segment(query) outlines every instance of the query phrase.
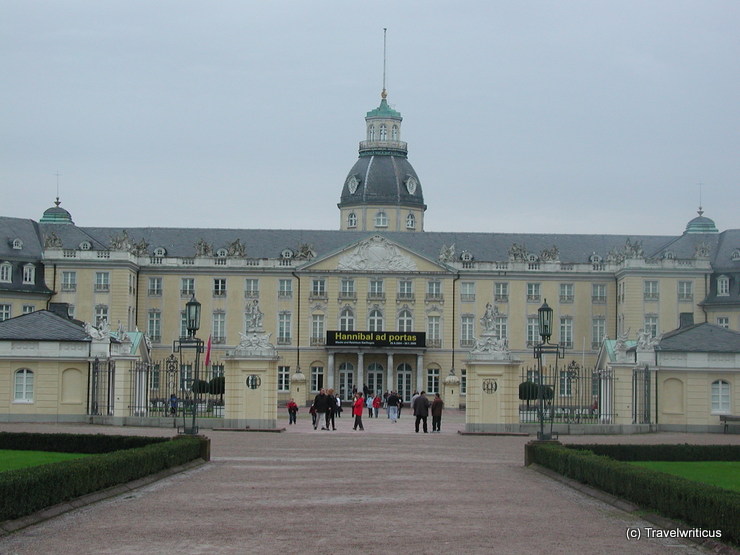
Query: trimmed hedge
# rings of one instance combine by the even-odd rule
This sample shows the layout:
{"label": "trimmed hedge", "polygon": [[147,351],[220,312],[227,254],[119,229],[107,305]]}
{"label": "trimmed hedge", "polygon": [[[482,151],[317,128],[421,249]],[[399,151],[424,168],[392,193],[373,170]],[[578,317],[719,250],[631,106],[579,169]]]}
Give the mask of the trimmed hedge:
{"label": "trimmed hedge", "polygon": [[0,432],[0,449],[19,450],[28,450],[58,452],[95,454],[142,447],[154,443],[169,442],[170,438],[160,437],[125,436],[98,434],[78,434],[60,433],[56,434]]}
{"label": "trimmed hedge", "polygon": [[[12,439],[4,436],[0,447],[11,450],[10,444],[23,445],[17,449],[68,451],[67,449],[47,449],[45,445],[58,445],[62,435],[73,443],[89,446],[89,450],[76,452],[99,453],[95,456],[15,470],[0,473],[0,521],[19,518],[51,506],[97,491],[147,476],[169,468],[181,465],[201,457],[209,451],[206,438],[193,437],[163,438],[141,438],[121,436],[50,434],[51,438],[37,437],[39,443],[31,444],[28,438]],[[102,448],[94,449],[90,438],[100,439],[102,445],[108,448],[116,444],[122,446],[144,441],[147,445],[104,452]],[[1,434],[6,435],[26,435],[42,436],[46,434]],[[115,438],[109,442],[105,438]]]}
{"label": "trimmed hedge", "polygon": [[619,461],[740,461],[740,445],[701,445],[679,444],[637,445],[603,445],[590,444],[586,445],[566,445],[567,448],[574,449],[587,450],[599,455],[603,455]]}
{"label": "trimmed hedge", "polygon": [[[641,507],[652,509],[665,516],[683,521],[689,525],[707,530],[721,530],[722,541],[740,545],[740,521],[737,517],[740,512],[740,494],[717,487],[699,483],[679,477],[642,468],[584,449],[585,446],[564,446],[554,443],[531,442],[527,446],[527,462],[538,464],[582,483],[587,484],[634,503]],[[613,449],[639,447],[643,449],[642,459],[630,458],[624,460],[680,460],[675,458],[657,459],[647,454],[654,452],[677,455],[667,446],[598,446],[598,448],[609,447]],[[687,452],[696,454],[696,450],[708,448],[703,446],[688,446]],[[709,460],[704,458],[682,460]]]}

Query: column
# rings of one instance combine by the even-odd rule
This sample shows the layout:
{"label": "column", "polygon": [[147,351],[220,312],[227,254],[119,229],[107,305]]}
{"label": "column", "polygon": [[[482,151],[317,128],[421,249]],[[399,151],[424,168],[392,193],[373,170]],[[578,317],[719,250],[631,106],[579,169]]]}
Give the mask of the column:
{"label": "column", "polygon": [[394,361],[392,351],[387,354],[387,372],[386,385],[385,390],[390,391],[395,389],[393,382]]}
{"label": "column", "polygon": [[421,390],[425,389],[424,380],[423,381],[424,364],[423,353],[417,354],[416,385],[415,389],[420,392]]}
{"label": "column", "polygon": [[358,391],[362,392],[364,383],[364,353],[360,351],[357,354],[357,382],[355,385]]}
{"label": "column", "polygon": [[328,356],[327,373],[326,378],[327,376],[327,381],[326,388],[334,388],[335,377],[334,374],[334,353],[329,351]]}

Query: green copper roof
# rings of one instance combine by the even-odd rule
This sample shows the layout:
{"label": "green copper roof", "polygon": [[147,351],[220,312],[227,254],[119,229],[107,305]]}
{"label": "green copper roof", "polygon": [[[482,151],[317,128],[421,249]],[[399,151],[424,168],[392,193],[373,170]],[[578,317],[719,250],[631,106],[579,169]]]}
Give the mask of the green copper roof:
{"label": "green copper roof", "polygon": [[50,208],[45,211],[42,217],[39,221],[41,223],[66,224],[71,224],[73,223],[71,215],[68,211],[60,207],[60,202],[58,198],[55,202],[55,206]]}
{"label": "green copper roof", "polygon": [[366,117],[369,118],[389,118],[401,120],[402,118],[400,113],[389,106],[386,99],[384,97],[381,102],[379,107],[371,111],[367,112]]}
{"label": "green copper roof", "polygon": [[700,215],[689,222],[686,227],[685,233],[719,233],[714,221],[711,219]]}

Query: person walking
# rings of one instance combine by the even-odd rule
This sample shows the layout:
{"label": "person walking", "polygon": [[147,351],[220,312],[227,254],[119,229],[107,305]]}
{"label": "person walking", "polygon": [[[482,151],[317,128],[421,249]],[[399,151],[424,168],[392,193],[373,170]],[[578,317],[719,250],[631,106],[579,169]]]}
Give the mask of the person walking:
{"label": "person walking", "polygon": [[296,424],[297,420],[298,406],[292,397],[287,404],[287,408],[289,416],[289,425]]}
{"label": "person walking", "polygon": [[336,409],[337,407],[336,402],[336,398],[334,395],[334,389],[330,388],[327,392],[328,402],[327,406],[326,419],[326,424],[325,426],[328,431],[330,429],[336,431],[335,420]]}
{"label": "person walking", "polygon": [[419,433],[419,425],[421,421],[423,424],[423,432],[428,433],[427,421],[429,409],[431,403],[426,396],[424,391],[421,391],[414,401],[412,407],[416,417],[415,422],[415,432]]}
{"label": "person walking", "polygon": [[341,396],[337,394],[335,397],[336,399],[336,416],[337,418],[341,418],[341,414],[343,410],[342,405],[342,401]]}
{"label": "person walking", "polygon": [[365,405],[362,394],[357,391],[353,404],[354,425],[353,430],[357,431],[358,428],[363,431],[364,429],[362,422],[362,416]]}
{"label": "person walking", "polygon": [[398,406],[400,399],[395,392],[391,392],[387,398],[387,402],[389,417],[395,424],[397,422],[398,414]]}
{"label": "person walking", "polygon": [[379,393],[373,399],[373,404],[372,402],[374,416],[376,419],[378,418],[379,410],[382,404],[382,399]]}
{"label": "person walking", "polygon": [[439,433],[441,424],[442,411],[444,407],[444,403],[439,394],[440,393],[435,393],[435,397],[431,404],[432,426],[432,433],[436,432]]}
{"label": "person walking", "polygon": [[327,429],[324,425],[329,405],[329,399],[324,388],[321,388],[319,394],[317,394],[314,400],[313,406],[316,412],[316,419],[314,423],[314,430],[317,430],[320,424],[323,431]]}
{"label": "person walking", "polygon": [[367,394],[365,398],[365,402],[368,412],[368,417],[371,418],[373,417],[373,397],[369,394]]}

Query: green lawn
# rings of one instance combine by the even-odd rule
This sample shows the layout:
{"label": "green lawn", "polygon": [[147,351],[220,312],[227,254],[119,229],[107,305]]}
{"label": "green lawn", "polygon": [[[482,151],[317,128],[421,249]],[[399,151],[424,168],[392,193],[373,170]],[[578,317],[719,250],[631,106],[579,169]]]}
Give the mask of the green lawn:
{"label": "green lawn", "polygon": [[729,490],[740,492],[740,461],[702,461],[692,462],[670,461],[638,461],[631,463],[652,470],[679,476],[690,480],[713,485]]}
{"label": "green lawn", "polygon": [[37,451],[9,450],[0,450],[0,472],[62,461],[90,456],[89,454],[77,453],[68,453]]}

